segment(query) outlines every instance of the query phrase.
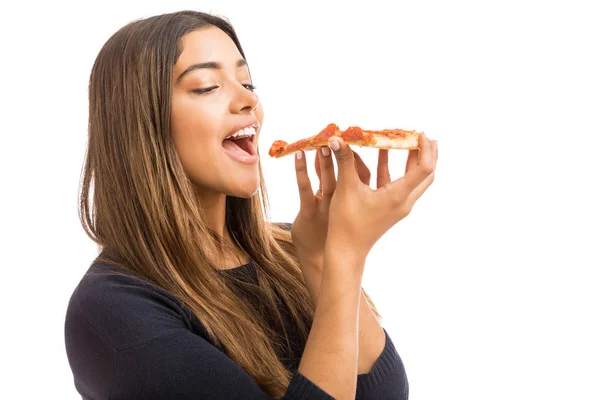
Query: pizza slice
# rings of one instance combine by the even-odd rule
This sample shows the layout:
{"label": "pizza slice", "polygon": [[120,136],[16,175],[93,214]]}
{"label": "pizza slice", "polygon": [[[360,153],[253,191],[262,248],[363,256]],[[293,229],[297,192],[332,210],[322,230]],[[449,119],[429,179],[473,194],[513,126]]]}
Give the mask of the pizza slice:
{"label": "pizza slice", "polygon": [[357,145],[363,147],[370,147],[382,149],[418,149],[418,137],[420,133],[414,130],[410,131],[398,129],[374,130],[364,130],[359,127],[350,127],[342,132],[337,125],[332,123],[330,124],[318,134],[314,136],[300,140],[290,144],[282,140],[278,140],[273,143],[269,151],[269,156],[277,158],[282,157],[300,150],[307,150],[321,147],[328,146],[328,139],[332,136],[336,136],[341,137],[348,145]]}

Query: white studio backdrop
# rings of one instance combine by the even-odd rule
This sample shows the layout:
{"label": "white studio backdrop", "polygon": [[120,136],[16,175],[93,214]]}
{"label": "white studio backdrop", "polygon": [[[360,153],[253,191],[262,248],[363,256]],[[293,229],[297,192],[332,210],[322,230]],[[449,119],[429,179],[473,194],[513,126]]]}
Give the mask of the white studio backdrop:
{"label": "white studio backdrop", "polygon": [[[436,181],[417,204],[411,215],[387,232],[368,257],[364,281],[406,366],[412,400],[452,399],[463,400],[600,399],[599,278],[598,150],[600,105],[599,14],[592,1],[543,1],[297,2],[171,1],[68,3],[59,1],[0,6],[4,21],[1,30],[2,141],[0,151],[2,191],[0,213],[2,282],[1,399],[78,399],[64,349],[63,325],[68,298],[96,254],[96,247],[84,234],[77,217],[77,192],[87,137],[87,80],[97,52],[113,32],[134,19],[189,8],[228,16],[240,36],[266,115],[259,147],[274,221],[294,221],[299,205],[292,157],[271,160],[266,153],[274,139],[294,140],[314,134],[332,121],[344,127],[417,129],[440,141]],[[402,176],[406,151],[390,151],[392,178]],[[358,147],[357,151],[375,174],[377,151]]]}

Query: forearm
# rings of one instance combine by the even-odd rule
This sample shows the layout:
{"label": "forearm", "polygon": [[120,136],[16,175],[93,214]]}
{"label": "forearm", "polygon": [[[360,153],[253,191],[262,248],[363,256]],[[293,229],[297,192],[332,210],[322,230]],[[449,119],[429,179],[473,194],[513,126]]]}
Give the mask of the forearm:
{"label": "forearm", "polygon": [[[356,259],[343,259],[325,256],[321,283],[319,288],[321,301],[316,306],[314,318],[309,335],[300,363],[298,371],[316,384],[332,396],[339,399],[353,399],[356,393],[358,350],[358,312],[360,303],[362,274],[347,273],[363,268],[364,260]],[[355,264],[350,267],[349,263]]]}
{"label": "forearm", "polygon": [[[361,290],[360,298],[359,313],[359,340],[358,363],[358,374],[369,373],[385,347],[385,335],[381,326],[368,304],[364,295]],[[314,306],[316,306],[318,302],[323,270],[323,257],[318,257],[309,259],[300,255],[301,265],[302,265],[305,282]]]}

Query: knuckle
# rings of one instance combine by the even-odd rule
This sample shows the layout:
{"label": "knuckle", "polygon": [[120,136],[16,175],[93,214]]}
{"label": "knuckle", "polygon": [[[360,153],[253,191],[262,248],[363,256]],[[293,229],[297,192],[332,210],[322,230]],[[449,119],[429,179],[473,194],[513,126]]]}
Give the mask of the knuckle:
{"label": "knuckle", "polygon": [[323,169],[328,170],[334,169],[333,168],[333,162],[330,157],[326,162],[324,162],[321,164]]}
{"label": "knuckle", "polygon": [[348,162],[353,161],[352,154],[350,151],[346,151],[339,154],[336,158],[338,162],[338,163],[343,164]]}
{"label": "knuckle", "polygon": [[432,174],[434,171],[435,170],[433,164],[431,163],[425,163],[422,168],[425,175],[426,174],[427,176]]}
{"label": "knuckle", "polygon": [[299,179],[297,182],[297,184],[298,188],[302,191],[307,190],[311,190],[312,192],[312,186],[311,182],[305,179]]}
{"label": "knuckle", "polygon": [[403,207],[406,201],[405,195],[396,193],[388,189],[390,188],[387,185],[383,187],[386,188],[389,200],[389,204],[388,206],[393,209],[399,209]]}
{"label": "knuckle", "polygon": [[399,213],[401,217],[402,218],[407,217],[405,216],[409,215],[412,210],[412,206],[405,202],[403,206],[399,208]]}
{"label": "knuckle", "polygon": [[402,197],[393,197],[392,203],[392,207],[401,211],[405,206],[407,200]]}
{"label": "knuckle", "polygon": [[312,188],[305,186],[299,186],[299,191],[301,194],[301,195],[309,193],[313,194],[312,193]]}

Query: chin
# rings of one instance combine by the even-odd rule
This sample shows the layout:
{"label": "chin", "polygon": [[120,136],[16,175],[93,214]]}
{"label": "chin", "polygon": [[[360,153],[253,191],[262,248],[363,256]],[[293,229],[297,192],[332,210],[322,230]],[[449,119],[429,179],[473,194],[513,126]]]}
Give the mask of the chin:
{"label": "chin", "polygon": [[257,176],[257,180],[249,179],[243,182],[239,182],[233,190],[229,191],[228,195],[233,197],[246,198],[250,198],[258,192],[259,188],[259,180]]}

